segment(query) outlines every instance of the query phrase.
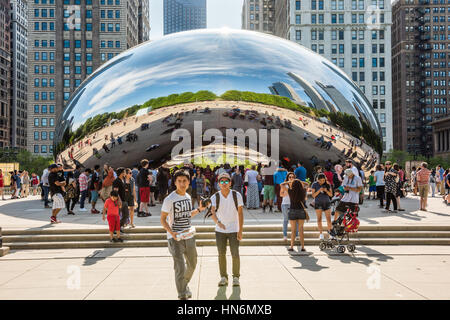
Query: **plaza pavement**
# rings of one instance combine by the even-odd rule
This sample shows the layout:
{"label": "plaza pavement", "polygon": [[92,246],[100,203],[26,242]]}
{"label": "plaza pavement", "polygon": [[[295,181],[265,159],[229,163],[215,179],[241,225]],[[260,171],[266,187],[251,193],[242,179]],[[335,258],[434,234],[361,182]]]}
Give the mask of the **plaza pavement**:
{"label": "plaza pavement", "polygon": [[[316,247],[307,247],[307,252],[289,255],[284,246],[241,247],[241,287],[217,288],[219,277],[216,247],[198,247],[198,264],[190,285],[194,299],[253,299],[257,300],[276,299],[384,299],[390,300],[405,299],[450,299],[450,246],[358,246],[356,253],[337,254],[333,251],[322,252]],[[166,248],[108,248],[106,249],[32,250],[13,251],[0,259],[0,300],[19,299],[176,299],[172,257]],[[78,213],[74,218],[62,213],[63,224],[53,225],[48,224],[49,209],[43,209],[40,200],[24,199],[0,202],[0,224],[4,229],[29,228],[86,228],[106,226],[99,216],[88,213]],[[444,206],[441,198],[430,198],[429,212],[416,211],[418,198],[412,197],[402,200],[407,211],[389,216],[380,213],[374,201],[365,201],[360,215],[362,225],[450,225],[450,208]],[[246,224],[280,224],[281,214],[264,214],[257,211],[245,212]],[[149,218],[136,218],[136,226],[159,225],[159,218],[157,214]],[[204,223],[202,218],[196,218],[194,224]],[[308,224],[314,224],[314,214],[310,210],[312,220]],[[228,265],[231,269],[231,257],[228,255]],[[159,207],[153,207],[152,211],[156,213]]]}

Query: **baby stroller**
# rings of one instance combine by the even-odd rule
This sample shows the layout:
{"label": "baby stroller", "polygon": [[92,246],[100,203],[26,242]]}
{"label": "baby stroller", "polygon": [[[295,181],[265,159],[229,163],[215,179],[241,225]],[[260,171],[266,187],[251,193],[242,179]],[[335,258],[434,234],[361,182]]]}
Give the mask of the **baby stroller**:
{"label": "baby stroller", "polygon": [[346,249],[345,247],[346,245],[349,252],[354,252],[356,248],[354,243],[350,242],[349,235],[351,233],[357,233],[360,223],[357,218],[359,210],[359,207],[356,203],[352,208],[348,208],[346,212],[340,215],[332,224],[333,226],[332,231],[336,237],[321,241],[319,245],[320,250],[324,250],[327,248],[336,248],[337,253],[344,253]]}

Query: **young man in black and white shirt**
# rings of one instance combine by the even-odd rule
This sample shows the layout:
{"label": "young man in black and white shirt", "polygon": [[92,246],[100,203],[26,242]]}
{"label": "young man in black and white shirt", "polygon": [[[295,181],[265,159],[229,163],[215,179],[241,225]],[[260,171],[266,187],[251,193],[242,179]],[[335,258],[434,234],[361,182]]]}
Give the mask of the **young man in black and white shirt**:
{"label": "young man in black and white shirt", "polygon": [[50,189],[51,196],[53,201],[52,210],[51,223],[53,224],[62,222],[57,219],[57,215],[61,209],[65,208],[65,202],[63,196],[64,191],[64,187],[66,184],[63,174],[62,167],[60,167],[56,164],[52,164],[49,168],[50,172],[48,178]]}
{"label": "young man in black and white shirt", "polygon": [[[175,273],[175,280],[179,299],[184,300],[188,299],[192,297],[188,284],[192,277],[197,263],[197,253],[194,235],[184,239],[180,239],[179,234],[191,228],[191,218],[201,212],[205,208],[200,204],[200,208],[192,210],[192,203],[190,195],[185,191],[189,188],[190,176],[188,172],[184,170],[179,170],[173,175],[173,180],[177,190],[170,193],[164,200],[161,211],[161,223],[163,227],[167,232],[168,244],[169,250],[173,257]],[[186,256],[186,263],[184,258]]]}
{"label": "young man in black and white shirt", "polygon": [[223,173],[219,175],[218,180],[220,191],[215,194],[211,197],[212,217],[216,224],[216,241],[219,257],[219,267],[221,279],[218,286],[226,286],[228,283],[228,277],[226,265],[226,261],[227,241],[229,240],[232,259],[233,286],[239,286],[240,268],[239,243],[242,238],[244,218],[243,217],[243,200],[241,194],[231,189],[231,178],[228,173]]}

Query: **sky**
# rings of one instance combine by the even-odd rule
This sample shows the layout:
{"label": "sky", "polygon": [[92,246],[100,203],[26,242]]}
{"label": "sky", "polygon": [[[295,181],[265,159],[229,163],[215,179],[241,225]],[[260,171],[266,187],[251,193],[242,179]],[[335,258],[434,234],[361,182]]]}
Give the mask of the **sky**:
{"label": "sky", "polygon": [[[234,29],[241,29],[241,15],[243,0],[207,0],[207,28],[217,28],[226,27]],[[149,0],[150,4],[150,23],[151,29],[150,36],[150,40],[156,40],[163,37],[163,0]]]}

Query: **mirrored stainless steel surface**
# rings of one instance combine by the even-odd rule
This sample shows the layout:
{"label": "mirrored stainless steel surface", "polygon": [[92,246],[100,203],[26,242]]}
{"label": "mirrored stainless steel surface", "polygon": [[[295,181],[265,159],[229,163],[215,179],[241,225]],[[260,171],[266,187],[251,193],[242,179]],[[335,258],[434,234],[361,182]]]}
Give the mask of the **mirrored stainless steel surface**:
{"label": "mirrored stainless steel surface", "polygon": [[[228,29],[214,30],[209,29],[177,33],[153,42],[148,42],[124,52],[106,63],[84,82],[72,96],[59,121],[55,137],[54,155],[69,166],[79,163],[86,166],[107,162],[114,166],[132,166],[143,158],[152,159],[154,164],[161,164],[169,160],[171,149],[178,143],[171,140],[171,132],[178,128],[184,128],[194,133],[194,121],[202,121],[203,130],[210,128],[274,129],[280,127],[280,157],[285,157],[292,161],[302,159],[309,163],[314,156],[321,160],[338,158],[348,151],[351,136],[333,126],[329,126],[299,112],[254,102],[230,101],[192,101],[189,94],[185,94],[186,103],[158,108],[158,100],[145,104],[151,99],[189,92],[194,93],[204,90],[219,96],[230,90],[234,90],[283,96],[300,105],[335,112],[342,112],[355,116],[359,122],[368,124],[378,135],[381,131],[377,118],[368,100],[354,82],[333,64],[316,53],[293,42],[261,33]],[[328,150],[316,146],[315,139],[323,136],[326,143],[334,135],[336,140]],[[365,144],[355,158],[361,160],[364,154],[373,150]],[[225,114],[234,108],[239,108],[243,115]],[[305,127],[303,119],[309,122]],[[309,134],[305,141],[305,131]],[[210,112],[201,112],[208,108]]]}

